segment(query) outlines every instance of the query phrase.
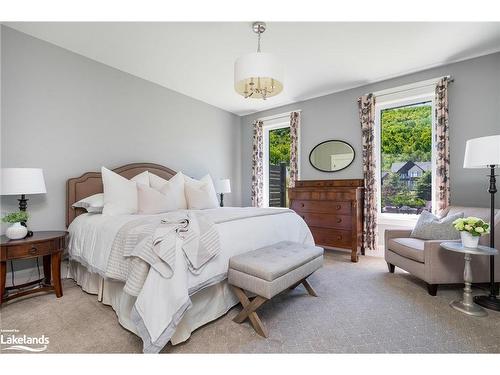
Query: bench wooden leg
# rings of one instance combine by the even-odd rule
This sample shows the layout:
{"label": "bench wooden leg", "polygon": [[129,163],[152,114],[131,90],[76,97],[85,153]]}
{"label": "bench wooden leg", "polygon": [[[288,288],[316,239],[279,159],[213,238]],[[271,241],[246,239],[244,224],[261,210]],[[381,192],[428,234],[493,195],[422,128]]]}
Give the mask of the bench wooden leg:
{"label": "bench wooden leg", "polygon": [[305,278],[304,280],[303,278],[302,283],[307,291],[311,296],[318,297],[317,293],[316,292],[310,284]]}
{"label": "bench wooden leg", "polygon": [[288,289],[295,289],[298,285],[302,284],[310,295],[315,297],[319,297],[318,296],[316,292],[307,280],[307,278],[304,278],[293,285]]}
{"label": "bench wooden leg", "polygon": [[268,332],[266,328],[260,319],[255,311],[264,303],[268,300],[262,296],[257,296],[250,301],[245,292],[240,288],[233,286],[232,287],[241,303],[243,307],[242,311],[232,320],[236,322],[240,323],[244,322],[248,317],[253,327],[258,334],[264,337],[268,337]]}

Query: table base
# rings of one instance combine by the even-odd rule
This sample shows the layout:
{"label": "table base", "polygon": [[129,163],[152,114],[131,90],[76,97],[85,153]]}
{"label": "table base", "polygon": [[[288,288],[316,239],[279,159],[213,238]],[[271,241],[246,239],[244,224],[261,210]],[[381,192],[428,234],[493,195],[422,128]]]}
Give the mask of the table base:
{"label": "table base", "polygon": [[468,315],[475,316],[483,317],[488,315],[488,314],[485,309],[477,305],[473,304],[464,304],[462,300],[457,300],[450,303],[450,306],[455,309],[463,313]]}
{"label": "table base", "polygon": [[500,311],[500,299],[493,295],[481,295],[479,296],[475,296],[474,298],[474,302],[483,307],[491,310]]}

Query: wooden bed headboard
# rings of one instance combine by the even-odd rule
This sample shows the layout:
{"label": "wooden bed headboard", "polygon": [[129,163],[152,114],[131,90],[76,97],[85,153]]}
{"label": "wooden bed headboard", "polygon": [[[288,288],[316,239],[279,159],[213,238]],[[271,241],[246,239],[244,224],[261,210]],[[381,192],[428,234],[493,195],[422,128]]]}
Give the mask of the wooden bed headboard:
{"label": "wooden bed headboard", "polygon": [[[86,212],[84,209],[76,208],[71,207],[76,202],[91,195],[103,192],[103,186],[101,172],[88,172],[78,177],[68,179],[66,187],[66,227],[79,215]],[[158,176],[168,180],[176,174],[176,172],[166,167],[157,164],[149,163],[133,163],[113,169],[114,172],[128,179],[147,170]]]}

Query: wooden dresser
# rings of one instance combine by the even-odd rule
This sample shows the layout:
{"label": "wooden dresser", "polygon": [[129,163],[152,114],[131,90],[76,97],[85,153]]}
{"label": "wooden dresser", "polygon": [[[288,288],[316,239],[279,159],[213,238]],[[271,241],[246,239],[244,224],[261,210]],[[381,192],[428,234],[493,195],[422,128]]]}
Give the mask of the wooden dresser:
{"label": "wooden dresser", "polygon": [[362,246],[363,208],[363,179],[345,179],[343,180],[307,180],[297,181],[295,187],[289,189],[290,208],[297,212],[309,226],[317,245],[325,247],[347,249],[351,250],[351,262],[357,262],[359,253],[365,254]]}

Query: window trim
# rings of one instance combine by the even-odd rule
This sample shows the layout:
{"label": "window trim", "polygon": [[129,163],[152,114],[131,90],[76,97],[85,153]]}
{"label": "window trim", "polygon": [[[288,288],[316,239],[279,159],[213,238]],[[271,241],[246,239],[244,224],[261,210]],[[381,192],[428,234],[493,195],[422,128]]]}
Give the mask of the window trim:
{"label": "window trim", "polygon": [[375,128],[374,126],[375,135],[374,139],[376,166],[375,176],[377,191],[377,200],[378,222],[381,224],[394,224],[395,222],[402,223],[414,224],[420,215],[413,214],[382,213],[381,200],[381,150],[380,146],[381,128],[381,112],[386,109],[408,106],[424,102],[430,102],[432,114],[431,145],[432,149],[431,154],[431,165],[432,179],[431,183],[432,189],[432,211],[436,212],[435,194],[436,184],[436,164],[435,133],[436,128],[435,119],[435,103],[434,86],[425,88],[427,90],[420,90],[412,95],[407,92],[396,95],[392,95],[384,100],[376,101],[375,108]]}

